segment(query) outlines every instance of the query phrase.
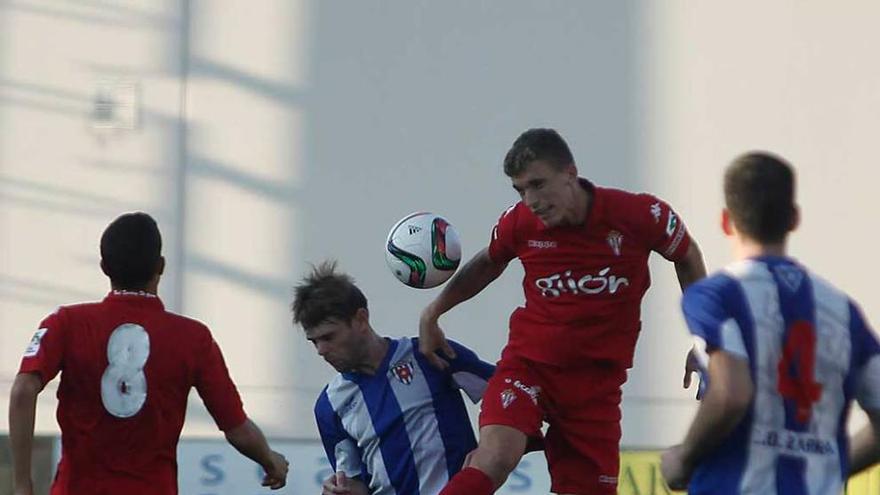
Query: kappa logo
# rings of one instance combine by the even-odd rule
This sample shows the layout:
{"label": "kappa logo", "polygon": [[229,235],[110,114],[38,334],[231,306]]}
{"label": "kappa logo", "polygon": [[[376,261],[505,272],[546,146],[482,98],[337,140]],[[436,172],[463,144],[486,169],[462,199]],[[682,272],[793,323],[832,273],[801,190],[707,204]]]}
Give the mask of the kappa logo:
{"label": "kappa logo", "polygon": [[538,397],[541,391],[541,387],[537,386],[529,386],[523,383],[519,380],[513,380],[509,378],[505,378],[504,382],[508,384],[512,384],[516,388],[526,393],[530,398],[535,405],[537,405]]}
{"label": "kappa logo", "polygon": [[650,206],[650,212],[652,216],[653,216],[655,220],[655,224],[659,223],[662,212],[661,207],[659,202],[656,202]]}
{"label": "kappa logo", "polygon": [[422,231],[422,228],[418,226],[414,225],[409,225],[408,227],[408,231],[409,235],[413,235],[414,234]]}
{"label": "kappa logo", "polygon": [[623,236],[621,233],[615,230],[609,232],[607,237],[607,241],[612,250],[616,256],[621,256],[621,251]]}
{"label": "kappa logo", "polygon": [[411,361],[407,360],[405,361],[400,361],[393,366],[391,370],[392,374],[403,384],[408,385],[413,382],[414,374],[414,367]]}
{"label": "kappa logo", "polygon": [[546,249],[557,248],[558,246],[557,241],[542,240],[528,240],[527,244],[529,248]]}
{"label": "kappa logo", "polygon": [[502,407],[506,410],[516,398],[516,394],[513,390],[508,388],[501,392],[500,396]]}

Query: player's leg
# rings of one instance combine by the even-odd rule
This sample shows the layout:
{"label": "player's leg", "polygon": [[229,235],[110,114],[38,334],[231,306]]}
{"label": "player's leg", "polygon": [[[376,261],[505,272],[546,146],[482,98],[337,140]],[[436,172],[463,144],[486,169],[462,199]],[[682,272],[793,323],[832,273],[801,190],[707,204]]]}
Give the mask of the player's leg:
{"label": "player's leg", "polygon": [[501,486],[506,480],[510,473],[515,469],[525,452],[528,436],[514,427],[499,425],[488,425],[480,428],[480,438],[477,450],[473,453],[469,467],[478,469],[487,475],[492,481],[495,487]]}
{"label": "player's leg", "polygon": [[545,451],[551,478],[551,492],[559,494],[596,495],[612,495],[617,493],[617,479],[619,471],[619,442],[621,437],[620,418],[620,386],[625,380],[627,370],[601,365],[593,365],[572,369],[567,369],[552,376],[543,376],[546,398],[552,400],[553,407],[548,413],[549,426],[545,440]]}
{"label": "player's leg", "polygon": [[[588,426],[586,422],[582,422],[580,428],[587,426],[586,430],[572,436],[558,425],[552,425],[548,430],[545,442],[545,449],[551,480],[551,492],[562,495],[613,495],[617,493],[617,479],[619,471],[619,422],[596,422]],[[572,425],[566,425],[570,431]]]}
{"label": "player's leg", "polygon": [[528,368],[521,363],[501,360],[483,396],[480,418],[480,440],[477,448],[470,457],[468,466],[453,477],[442,491],[440,495],[489,495],[502,484],[517,465],[525,451],[529,437],[541,437],[540,428],[544,414],[538,399],[540,389]]}

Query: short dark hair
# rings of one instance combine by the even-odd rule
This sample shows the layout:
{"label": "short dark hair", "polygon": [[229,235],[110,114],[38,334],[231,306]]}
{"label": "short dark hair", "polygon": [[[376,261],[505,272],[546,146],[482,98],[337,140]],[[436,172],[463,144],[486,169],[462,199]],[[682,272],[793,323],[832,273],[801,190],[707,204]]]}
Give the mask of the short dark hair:
{"label": "short dark hair", "polygon": [[559,170],[575,162],[568,145],[555,129],[538,129],[530,129],[518,136],[504,158],[504,173],[509,177],[515,177],[523,172],[530,163],[539,160],[545,161]]}
{"label": "short dark hair", "polygon": [[312,328],[329,320],[335,319],[349,323],[360,308],[367,309],[367,299],[351,277],[345,274],[336,272],[337,261],[327,260],[317,266],[313,266],[310,274],[303,278],[299,285],[294,288],[294,297],[291,307],[294,323],[299,324],[305,329]]}
{"label": "short dark hair", "polygon": [[744,154],[735,159],[727,169],[724,178],[724,190],[726,206],[737,229],[750,238],[761,243],[778,243],[783,241],[794,225],[796,210],[794,199],[795,189],[795,174],[793,168],[783,159],[768,152],[756,151]]}
{"label": "short dark hair", "polygon": [[529,164],[538,160],[545,161],[560,170],[575,162],[572,154],[566,142],[556,130],[547,128],[533,128],[522,133],[515,141],[506,155],[504,161],[504,173],[509,177],[515,177],[522,173]]}
{"label": "short dark hair", "polygon": [[103,270],[110,279],[114,287],[124,289],[143,289],[157,272],[161,253],[162,244],[161,235],[156,222],[150,215],[142,212],[125,213],[115,219],[103,232],[100,242],[100,249]]}

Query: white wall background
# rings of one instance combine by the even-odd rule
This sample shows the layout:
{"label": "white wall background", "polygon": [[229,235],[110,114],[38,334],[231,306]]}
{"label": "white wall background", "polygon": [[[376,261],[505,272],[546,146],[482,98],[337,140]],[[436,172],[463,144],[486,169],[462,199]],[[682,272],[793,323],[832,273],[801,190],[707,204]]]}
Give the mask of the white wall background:
{"label": "white wall background", "polygon": [[[169,308],[200,318],[212,327],[252,416],[275,438],[310,439],[316,436],[310,411],[314,398],[331,373],[289,321],[290,288],[313,262],[336,257],[368,293],[374,327],[389,335],[414,334],[419,310],[435,293],[402,287],[385,269],[382,248],[388,227],[412,210],[433,210],[445,215],[460,231],[467,257],[483,246],[498,214],[517,199],[499,167],[511,140],[529,126],[554,126],[568,138],[583,174],[602,184],[654,192],[676,205],[703,248],[710,269],[730,261],[717,225],[722,168],[737,152],[764,147],[789,157],[799,169],[804,222],[792,245],[796,255],[861,300],[870,319],[880,311],[880,297],[870,286],[876,273],[873,192],[878,154],[873,137],[880,125],[880,66],[876,53],[880,4],[866,0],[741,2],[484,1],[427,1],[347,2],[331,0],[57,2],[46,0],[0,1],[0,339],[0,405],[4,406],[21,352],[41,318],[59,304],[102,297],[108,286],[98,269],[97,243],[104,226],[122,211],[141,209],[155,214],[163,230],[169,269],[160,291]],[[654,260],[654,285],[644,305],[644,329],[625,396],[624,443],[628,446],[662,446],[678,440],[693,410],[692,393],[680,390],[681,366],[689,342],[678,311],[677,285],[670,264]],[[511,267],[499,282],[443,319],[448,334],[492,360],[500,354],[510,310],[521,301],[519,267]],[[99,128],[94,117],[96,93],[136,97],[136,118],[117,129]],[[185,435],[212,436],[217,432],[194,397]],[[55,432],[53,393],[40,401],[38,430]]]}

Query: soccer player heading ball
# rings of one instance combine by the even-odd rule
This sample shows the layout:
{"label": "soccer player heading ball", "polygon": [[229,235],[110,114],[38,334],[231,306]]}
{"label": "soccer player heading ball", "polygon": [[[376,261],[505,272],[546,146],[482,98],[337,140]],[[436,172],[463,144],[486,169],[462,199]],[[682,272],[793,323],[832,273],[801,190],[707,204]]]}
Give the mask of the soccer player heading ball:
{"label": "soccer player heading ball", "polygon": [[[683,297],[683,309],[708,385],[697,414],[683,443],[664,453],[661,468],[671,488],[688,488],[690,494],[839,495],[847,477],[880,460],[880,347],[855,302],[788,256],[786,249],[787,236],[798,225],[799,215],[795,202],[795,173],[789,164],[768,153],[750,153],[737,158],[724,174],[725,207],[722,212],[722,228],[732,241],[736,262],[688,289]],[[854,397],[867,413],[871,423],[853,438],[847,439],[846,428],[848,412]]]}
{"label": "soccer player heading ball", "polygon": [[475,255],[422,312],[420,323],[420,350],[439,368],[447,365],[441,354],[455,355],[438,324],[439,316],[478,293],[501,274],[512,259],[519,258],[524,268],[525,307],[516,308],[510,319],[510,335],[499,365],[485,393],[480,418],[480,441],[468,467],[455,476],[441,493],[448,495],[477,495],[493,493],[505,480],[524,454],[528,439],[540,437],[543,419],[550,423],[544,443],[554,493],[567,494],[616,494],[619,458],[621,388],[632,361],[640,326],[640,302],[649,286],[648,257],[654,250],[674,264],[682,288],[706,275],[700,251],[687,233],[684,222],[665,202],[649,194],[639,194],[596,186],[580,176],[573,157],[564,139],[553,129],[531,129],[519,136],[504,159],[504,171],[522,200],[504,212],[492,233],[489,246]]}

